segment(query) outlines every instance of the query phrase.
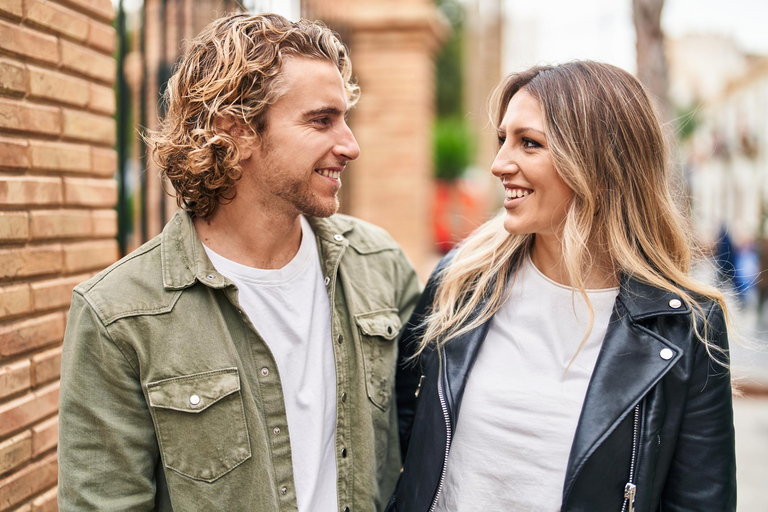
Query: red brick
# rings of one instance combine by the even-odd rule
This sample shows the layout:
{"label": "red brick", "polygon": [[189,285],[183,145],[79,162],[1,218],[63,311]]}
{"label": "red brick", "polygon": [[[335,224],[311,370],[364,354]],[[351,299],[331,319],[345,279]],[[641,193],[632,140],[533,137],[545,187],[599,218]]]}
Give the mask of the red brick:
{"label": "red brick", "polygon": [[0,92],[6,93],[13,93],[24,94],[26,91],[26,82],[24,66],[20,63],[4,59],[0,59]]}
{"label": "red brick", "polygon": [[61,357],[62,347],[56,347],[36,355],[32,357],[32,386],[35,387],[55,379],[58,379],[60,375]]}
{"label": "red brick", "polygon": [[0,5],[0,11],[19,18],[23,17],[23,5],[22,0],[4,0]]}
{"label": "red brick", "polygon": [[65,327],[65,312],[57,312],[20,321],[0,327],[0,357],[7,357],[62,341]]}
{"label": "red brick", "polygon": [[74,6],[74,7],[94,15],[107,21],[113,21],[115,14],[111,0],[64,0],[65,2]]}
{"label": "red brick", "polygon": [[61,131],[61,112],[59,108],[49,106],[37,105],[26,102],[4,99],[0,99],[0,129],[4,129],[37,133],[51,135],[58,135]]}
{"label": "red brick", "polygon": [[93,147],[92,150],[92,163],[91,172],[96,175],[106,177],[113,177],[117,170],[117,152],[113,149]]}
{"label": "red brick", "polygon": [[91,241],[74,244],[68,244],[64,246],[64,268],[66,272],[72,273],[105,268],[117,260],[119,256],[119,249],[116,240],[102,240],[100,241]]}
{"label": "red brick", "polygon": [[68,205],[76,205],[98,207],[111,207],[115,205],[117,201],[117,184],[115,180],[107,179],[73,178],[64,178],[64,202]]}
{"label": "red brick", "polygon": [[91,83],[90,86],[90,96],[88,106],[90,109],[110,115],[114,114],[116,109],[115,96],[114,90],[112,88]]}
{"label": "red brick", "polygon": [[116,62],[112,57],[77,44],[61,40],[61,63],[64,68],[74,71],[109,84],[114,83],[116,76]]}
{"label": "red brick", "polygon": [[28,152],[29,143],[25,140],[20,139],[0,138],[0,166],[7,168],[18,169],[24,169],[30,167],[29,150]]}
{"label": "red brick", "polygon": [[29,284],[23,284],[0,287],[0,318],[8,317],[26,313],[32,310],[32,293]]}
{"label": "red brick", "polygon": [[32,429],[32,451],[33,457],[36,457],[42,453],[56,446],[58,438],[58,416],[54,416],[36,425]]}
{"label": "red brick", "polygon": [[26,20],[78,41],[85,41],[88,32],[89,24],[89,18],[83,15],[63,6],[44,0],[26,0],[27,4],[26,15]]}
{"label": "red brick", "polygon": [[117,214],[116,210],[98,210],[92,212],[92,222],[93,230],[92,235],[95,237],[115,237],[118,231],[117,218]]}
{"label": "red brick", "polygon": [[0,48],[9,52],[37,60],[55,64],[58,62],[58,46],[56,37],[50,35],[44,34],[32,29],[16,25],[0,20]]}
{"label": "red brick", "polygon": [[63,261],[63,252],[60,244],[37,246],[0,250],[0,279],[13,278],[21,278],[58,272],[62,269]]}
{"label": "red brick", "polygon": [[21,241],[26,240],[29,236],[29,218],[27,212],[13,211],[11,212],[0,212],[0,242],[11,241]]}
{"label": "red brick", "polygon": [[0,206],[43,205],[60,204],[63,196],[61,178],[21,176],[16,177],[0,176]]}
{"label": "red brick", "polygon": [[4,473],[19,466],[32,458],[32,432],[28,430],[0,443],[0,474]]}
{"label": "red brick", "polygon": [[89,91],[88,82],[83,79],[74,77],[55,71],[30,66],[28,67],[29,79],[29,93],[31,98],[40,98],[83,107],[87,105],[89,101]]}
{"label": "red brick", "polygon": [[116,138],[116,123],[114,119],[110,117],[76,110],[63,109],[63,135],[68,138],[84,140],[103,144],[113,146]]}
{"label": "red brick", "polygon": [[[27,359],[10,364],[0,366],[0,398],[4,398],[11,395],[28,389],[32,386],[31,377],[31,365],[30,360]],[[0,473],[3,471],[0,468]]]}
{"label": "red brick", "polygon": [[55,382],[37,391],[0,405],[0,436],[5,436],[10,433],[29,426],[42,419],[55,413],[58,409],[59,383]]}
{"label": "red brick", "polygon": [[92,47],[112,55],[114,53],[116,45],[116,30],[111,26],[94,20],[90,20],[90,27],[87,40],[87,44]]}
{"label": "red brick", "polygon": [[80,237],[88,237],[92,232],[92,227],[91,212],[87,210],[38,210],[29,212],[30,218],[29,226],[31,238],[35,240]]}
{"label": "red brick", "polygon": [[35,311],[43,311],[58,308],[68,307],[71,302],[73,288],[78,284],[88,279],[90,275],[85,274],[83,275],[69,276],[60,278],[32,283],[30,286],[32,297],[32,301]]}
{"label": "red brick", "polygon": [[41,495],[32,502],[32,507],[31,512],[58,512],[57,503],[57,487],[54,487]]}
{"label": "red brick", "polygon": [[44,459],[33,463],[6,478],[0,482],[0,510],[5,510],[16,505],[56,484],[58,468],[56,455],[52,454]]}
{"label": "red brick", "polygon": [[43,141],[32,140],[30,143],[31,165],[33,169],[48,170],[67,172],[89,172],[92,164],[91,153],[91,147],[84,144],[79,144]]}

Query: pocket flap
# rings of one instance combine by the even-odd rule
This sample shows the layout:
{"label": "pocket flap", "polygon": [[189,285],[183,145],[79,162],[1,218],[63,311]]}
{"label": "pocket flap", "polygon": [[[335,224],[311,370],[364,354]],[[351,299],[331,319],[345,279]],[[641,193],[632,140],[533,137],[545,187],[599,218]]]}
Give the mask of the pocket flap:
{"label": "pocket flap", "polygon": [[195,413],[201,412],[223,398],[240,390],[239,374],[237,367],[224,369],[165,379],[148,384],[149,405],[153,407]]}
{"label": "pocket flap", "polygon": [[380,310],[362,314],[355,315],[356,322],[363,333],[368,336],[379,336],[389,340],[396,338],[400,332],[401,324],[400,318],[396,309],[389,309],[385,310]]}

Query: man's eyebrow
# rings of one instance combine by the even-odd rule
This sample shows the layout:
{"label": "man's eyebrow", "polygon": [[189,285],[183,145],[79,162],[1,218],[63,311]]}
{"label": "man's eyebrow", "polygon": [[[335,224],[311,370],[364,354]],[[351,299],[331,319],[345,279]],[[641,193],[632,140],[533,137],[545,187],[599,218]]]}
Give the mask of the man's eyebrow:
{"label": "man's eyebrow", "polygon": [[303,114],[304,117],[311,117],[321,115],[333,115],[342,116],[346,115],[347,111],[340,109],[336,107],[324,107],[322,108],[316,109],[308,111]]}

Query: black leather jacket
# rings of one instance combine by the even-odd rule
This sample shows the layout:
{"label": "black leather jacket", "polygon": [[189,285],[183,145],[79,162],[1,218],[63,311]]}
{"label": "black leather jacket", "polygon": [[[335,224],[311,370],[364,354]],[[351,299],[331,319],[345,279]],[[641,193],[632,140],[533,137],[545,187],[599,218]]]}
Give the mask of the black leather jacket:
{"label": "black leather jacket", "polygon": [[[712,359],[691,329],[691,311],[672,294],[625,276],[621,281],[620,290],[588,389],[571,449],[562,494],[562,512],[621,512],[634,455],[635,512],[703,511],[724,512],[736,510],[735,452],[730,372]],[[397,382],[398,408],[404,469],[395,492],[388,505],[387,512],[428,512],[440,493],[452,433],[458,427],[463,390],[490,323],[486,323],[441,347],[444,371],[440,372],[436,351],[426,352],[417,364],[398,368]],[[417,327],[434,297],[434,273],[400,340],[401,361],[413,353],[414,342],[420,335]],[[708,339],[726,351],[728,346],[723,311],[709,300],[701,303],[709,323]]]}

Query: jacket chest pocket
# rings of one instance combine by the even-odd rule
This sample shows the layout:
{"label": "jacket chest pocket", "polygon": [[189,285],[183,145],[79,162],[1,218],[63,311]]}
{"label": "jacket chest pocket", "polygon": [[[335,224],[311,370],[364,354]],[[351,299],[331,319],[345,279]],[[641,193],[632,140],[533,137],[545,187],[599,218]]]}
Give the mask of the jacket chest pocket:
{"label": "jacket chest pocket", "polygon": [[251,452],[240,387],[239,373],[236,367],[161,380],[147,384],[149,403],[153,410],[158,439],[165,467],[193,479],[212,482],[230,471],[251,457]]}
{"label": "jacket chest pocket", "polygon": [[366,379],[366,388],[369,399],[381,410],[387,410],[391,401],[397,360],[397,345],[396,340],[401,328],[401,322],[396,309],[386,309],[355,315],[355,319],[361,335],[361,341]]}

